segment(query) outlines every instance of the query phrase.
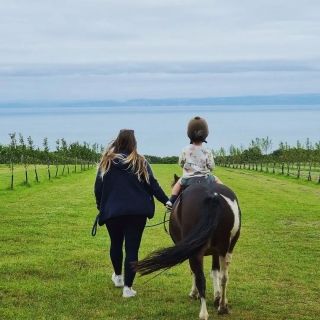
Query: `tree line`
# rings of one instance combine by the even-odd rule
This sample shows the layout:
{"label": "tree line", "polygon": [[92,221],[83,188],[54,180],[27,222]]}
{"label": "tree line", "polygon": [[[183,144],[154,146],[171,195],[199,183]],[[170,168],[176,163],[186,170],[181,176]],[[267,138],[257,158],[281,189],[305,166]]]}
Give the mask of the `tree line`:
{"label": "tree line", "polygon": [[[44,137],[42,144],[43,148],[36,147],[31,136],[29,136],[25,139],[21,133],[17,134],[14,132],[8,134],[10,139],[10,143],[6,145],[0,144],[0,164],[5,165],[10,168],[11,176],[10,189],[14,188],[14,171],[17,166],[23,166],[25,178],[24,184],[29,186],[30,177],[29,177],[31,169],[33,170],[34,181],[39,183],[38,165],[46,165],[47,177],[49,180],[53,177],[58,177],[59,173],[61,175],[77,172],[77,168],[80,167],[80,171],[93,167],[99,162],[104,151],[104,146],[95,143],[91,145],[84,141],[81,145],[78,141],[69,143],[63,138],[55,140],[55,150],[51,151],[49,145],[48,137]],[[147,161],[153,164],[174,164],[178,162],[178,157],[160,157],[149,155],[145,155]]]}
{"label": "tree line", "polygon": [[[46,165],[48,180],[53,176],[57,177],[60,169],[60,175],[72,172],[76,172],[79,166],[81,171],[94,166],[98,163],[104,151],[104,147],[95,143],[91,145],[84,141],[81,145],[78,141],[69,143],[63,138],[55,140],[55,150],[51,151],[49,147],[48,138],[44,138],[42,143],[43,149],[35,146],[32,138],[29,136],[25,139],[21,133],[9,133],[10,141],[9,145],[4,145],[0,144],[0,164],[5,164],[11,169],[11,188],[13,188],[14,174],[14,169],[16,165],[23,165],[25,173],[25,184],[29,184],[29,178],[28,173],[31,165],[34,171],[35,181],[39,183],[37,169],[37,165]],[[291,146],[286,143],[281,142],[276,150],[272,151],[273,145],[271,138],[257,138],[251,141],[247,149],[241,144],[239,148],[232,145],[227,149],[221,148],[216,151],[212,150],[217,165],[238,168],[251,169],[263,171],[275,173],[276,168],[280,168],[282,175],[286,170],[287,175],[291,174],[295,167],[298,179],[303,169],[308,171],[308,180],[311,180],[311,171],[320,172],[320,141],[313,144],[308,138],[304,144],[297,140],[296,146]],[[178,156],[162,157],[148,155],[144,155],[148,162],[152,164],[178,164]]]}
{"label": "tree line", "polygon": [[236,168],[252,169],[275,173],[276,169],[280,170],[280,173],[290,175],[294,169],[295,170],[298,178],[300,177],[302,170],[306,171],[307,173],[308,180],[311,180],[311,173],[312,169],[315,174],[319,174],[320,170],[320,141],[313,144],[308,138],[304,144],[299,141],[297,141],[295,146],[290,146],[288,143],[280,142],[279,146],[276,150],[272,151],[273,144],[271,139],[268,137],[266,138],[257,138],[251,141],[248,148],[246,148],[242,145],[238,147],[231,145],[228,150],[221,148],[217,151],[213,151],[216,164]]}
{"label": "tree line", "polygon": [[[21,133],[9,133],[10,141],[9,145],[4,145],[0,144],[0,163],[5,164],[11,169],[11,188],[13,188],[14,174],[14,169],[16,165],[23,165],[25,170],[25,184],[29,185],[29,179],[28,172],[29,166],[33,166],[35,177],[35,181],[39,182],[37,167],[39,165],[47,165],[48,180],[53,176],[58,177],[59,168],[62,167],[61,174],[63,174],[77,171],[77,167],[80,166],[80,171],[85,170],[100,160],[103,147],[95,143],[91,146],[85,140],[81,145],[78,141],[76,142],[68,143],[64,138],[55,140],[55,150],[50,152],[48,138],[44,138],[42,143],[43,147],[42,150],[34,145],[33,139],[29,136],[25,139]],[[52,166],[55,168],[52,171]]]}
{"label": "tree line", "polygon": [[64,138],[55,140],[55,151],[50,151],[48,140],[48,138],[43,138],[43,149],[34,146],[33,139],[29,135],[26,140],[26,141],[20,132],[17,137],[16,133],[9,133],[10,141],[9,145],[4,145],[0,144],[0,155],[3,164],[4,158],[7,162],[22,163],[37,163],[41,164],[54,163],[63,163],[67,161],[73,161],[76,159],[92,162],[96,162],[100,158],[103,147],[96,144],[91,145],[84,141],[82,145],[78,142],[68,143]]}

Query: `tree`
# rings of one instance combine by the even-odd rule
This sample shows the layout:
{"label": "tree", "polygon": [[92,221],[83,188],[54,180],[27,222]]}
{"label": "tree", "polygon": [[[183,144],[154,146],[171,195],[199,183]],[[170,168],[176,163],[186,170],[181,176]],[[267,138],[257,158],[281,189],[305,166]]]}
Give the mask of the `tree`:
{"label": "tree", "polygon": [[9,134],[11,141],[9,147],[9,166],[11,173],[11,180],[10,189],[13,189],[14,183],[14,163],[17,162],[18,162],[17,156],[18,152],[17,147],[16,133],[15,132],[13,133],[9,133]]}
{"label": "tree", "polygon": [[28,162],[27,149],[25,144],[24,139],[21,133],[19,133],[19,138],[21,155],[21,162],[23,162],[25,170],[25,181],[26,185],[29,185],[28,178]]}
{"label": "tree", "polygon": [[67,164],[67,170],[69,175],[68,155],[68,146],[66,141],[63,137],[61,140],[61,151],[60,149],[64,163],[63,169],[62,171],[62,175],[64,174],[65,168]]}
{"label": "tree", "polygon": [[48,139],[46,136],[43,141],[44,151],[43,149],[44,153],[44,156],[45,162],[47,165],[48,178],[50,181],[51,176],[50,169],[50,153],[49,155],[50,150],[48,144]]}
{"label": "tree", "polygon": [[55,177],[59,176],[58,175],[59,164],[60,158],[60,141],[58,138],[56,141],[56,151],[54,159],[55,164],[56,168]]}
{"label": "tree", "polygon": [[33,160],[34,167],[35,179],[37,183],[39,182],[37,170],[37,162],[35,154],[35,147],[32,140],[31,136],[28,136],[27,140],[28,142],[28,150],[29,158],[30,156]]}
{"label": "tree", "polygon": [[266,172],[270,171],[269,170],[269,161],[268,157],[270,150],[271,152],[272,146],[272,141],[267,135],[267,137],[266,139],[262,138],[261,143],[261,148],[264,153],[266,160]]}
{"label": "tree", "polygon": [[255,146],[249,148],[245,150],[244,150],[243,154],[244,158],[247,162],[252,161],[257,161],[262,158],[261,157],[262,155],[260,147],[259,148],[256,144]]}
{"label": "tree", "polygon": [[272,141],[267,135],[267,138],[266,139],[262,138],[261,141],[261,149],[264,153],[264,155],[268,155],[272,148]]}

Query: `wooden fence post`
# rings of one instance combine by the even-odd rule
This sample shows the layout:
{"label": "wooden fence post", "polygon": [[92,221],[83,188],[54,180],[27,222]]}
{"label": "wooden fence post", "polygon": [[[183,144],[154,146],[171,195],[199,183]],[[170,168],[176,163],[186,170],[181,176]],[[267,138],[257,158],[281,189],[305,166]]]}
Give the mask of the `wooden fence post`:
{"label": "wooden fence post", "polygon": [[312,180],[311,175],[311,171],[312,163],[310,163],[309,166],[308,181],[311,181]]}
{"label": "wooden fence post", "polygon": [[14,168],[12,158],[11,161],[10,165],[11,173],[11,182],[10,189],[13,190],[14,182]]}
{"label": "wooden fence post", "polygon": [[51,178],[50,165],[48,162],[47,167],[48,178],[50,181]]}
{"label": "wooden fence post", "polygon": [[273,167],[273,171],[271,172],[275,173],[275,166],[276,162],[274,161]]}

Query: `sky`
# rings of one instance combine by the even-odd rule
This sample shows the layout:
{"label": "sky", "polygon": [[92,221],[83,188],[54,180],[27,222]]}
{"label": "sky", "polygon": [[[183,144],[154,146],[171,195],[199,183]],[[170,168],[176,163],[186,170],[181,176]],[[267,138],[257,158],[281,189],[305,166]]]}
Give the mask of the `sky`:
{"label": "sky", "polygon": [[181,98],[304,93],[320,93],[320,0],[231,0],[227,1],[201,0],[20,0],[0,0],[0,102],[18,101],[121,100],[140,98]]}

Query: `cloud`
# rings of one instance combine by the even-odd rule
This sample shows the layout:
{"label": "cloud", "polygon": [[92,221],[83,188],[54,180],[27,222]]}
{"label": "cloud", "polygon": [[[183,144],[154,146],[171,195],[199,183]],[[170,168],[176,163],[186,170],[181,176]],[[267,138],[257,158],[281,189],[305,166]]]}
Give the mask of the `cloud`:
{"label": "cloud", "polygon": [[319,72],[280,72],[276,73],[266,72],[247,72],[245,73],[235,73],[213,74],[204,73],[194,74],[132,74],[104,75],[91,75],[83,76],[79,75],[42,77],[0,77],[0,96],[3,101],[46,100],[125,100],[139,98],[180,98],[255,95],[263,95],[289,93],[319,93]]}
{"label": "cloud", "polygon": [[66,76],[79,75],[83,76],[94,75],[110,75],[133,74],[199,74],[204,73],[208,74],[233,73],[262,72],[316,72],[320,71],[320,61],[299,61],[277,60],[267,60],[253,61],[245,60],[243,61],[193,62],[181,62],[177,61],[171,62],[120,62],[105,64],[71,64],[41,65],[37,64],[27,65],[0,66],[0,77],[13,77],[22,76],[26,77],[45,76]]}
{"label": "cloud", "polygon": [[[178,97],[191,94],[197,96],[207,93],[234,95],[252,89],[252,94],[296,90],[310,92],[319,73],[320,57],[320,13],[319,0],[281,0],[242,0],[219,1],[205,0],[109,0],[46,0],[5,0],[1,2],[0,21],[0,81],[2,85],[0,100],[7,100],[28,98],[43,99],[62,96],[66,98],[106,97],[110,87],[112,97],[128,98],[149,96],[160,97],[172,96],[173,89]],[[82,90],[76,92],[77,85]]]}
{"label": "cloud", "polygon": [[320,46],[320,12],[318,0],[302,2],[298,0],[267,1],[245,0],[240,2],[236,0],[216,2],[210,0],[186,1],[130,0],[104,1],[100,0],[36,1],[6,0],[0,13],[1,63],[38,63],[42,64],[77,63],[107,63],[121,61],[202,61],[274,59],[312,59],[319,58]]}

